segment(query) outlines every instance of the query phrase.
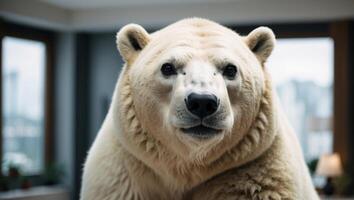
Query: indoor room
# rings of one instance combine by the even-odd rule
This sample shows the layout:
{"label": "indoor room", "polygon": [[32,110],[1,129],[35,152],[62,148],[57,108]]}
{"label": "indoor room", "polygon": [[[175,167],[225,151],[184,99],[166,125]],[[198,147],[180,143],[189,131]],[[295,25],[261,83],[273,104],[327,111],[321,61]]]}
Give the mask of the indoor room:
{"label": "indoor room", "polygon": [[[127,150],[130,143],[120,135],[111,139],[97,137],[99,133],[117,131],[106,127],[107,123],[123,127],[128,123],[121,119],[133,120],[151,113],[150,117],[145,118],[137,126],[155,142],[174,152],[176,148],[181,148],[169,162],[182,163],[193,157],[191,166],[203,165],[206,171],[211,169],[212,159],[201,157],[214,153],[220,157],[233,149],[226,149],[233,143],[249,145],[240,132],[256,126],[260,134],[251,140],[257,147],[266,145],[272,139],[261,134],[272,116],[277,116],[273,129],[282,131],[281,126],[289,126],[296,137],[287,139],[290,145],[284,144],[284,151],[271,153],[276,161],[280,156],[285,162],[279,161],[280,181],[294,173],[300,178],[309,176],[309,184],[321,199],[354,199],[354,0],[301,0],[297,1],[285,0],[149,0],[0,0],[0,157],[1,161],[0,180],[0,200],[50,200],[131,199],[135,198],[110,195],[124,187],[114,182],[102,183],[108,179],[113,181],[119,164],[133,158],[125,157],[115,165],[113,159]],[[215,89],[215,94],[224,94],[227,103],[223,104],[223,97],[213,101],[200,94],[193,103],[192,93],[180,101],[192,115],[201,117],[201,127],[207,118],[201,107],[205,106],[205,112],[218,112],[225,105],[230,106],[232,121],[232,134],[221,136],[224,132],[210,139],[174,135],[166,132],[170,120],[159,118],[171,115],[170,105],[180,100],[172,95],[183,89],[175,89],[180,80],[191,76],[196,67],[188,74],[188,69],[167,63],[162,65],[160,78],[151,78],[155,72],[148,71],[165,50],[155,50],[163,45],[170,49],[181,38],[186,39],[188,34],[196,34],[204,38],[202,43],[225,41],[222,46],[244,50],[236,64],[227,64],[219,76],[226,78],[221,89]],[[244,182],[232,184],[242,169],[255,166],[258,149],[250,149],[241,164],[220,164],[222,170],[205,175],[190,171],[203,181],[194,183],[192,175],[186,175],[183,192],[173,192],[174,199],[203,199],[194,194],[200,185],[228,170],[235,169],[236,175],[228,183],[239,188]],[[169,170],[162,168],[151,169],[155,166],[164,166],[164,154],[151,145],[152,151],[158,151],[157,159],[150,162],[145,154],[136,153],[134,145],[131,155],[152,172],[154,178],[145,178],[146,171],[137,173],[141,180],[169,180],[170,172],[187,173],[188,168]],[[262,108],[262,101],[256,98],[258,90],[267,91],[281,111],[271,109],[264,114],[263,125],[256,125],[251,122],[239,122],[246,118],[236,110],[254,101],[258,101],[248,109],[248,121],[253,117],[252,112]],[[122,95],[129,93],[119,84],[127,74],[133,77],[132,92],[136,115],[115,107],[125,103]],[[113,152],[85,169],[95,155],[90,156],[103,147]],[[293,172],[285,172],[294,157],[294,151],[304,165],[304,173],[295,167]],[[195,23],[196,30],[201,30],[205,23],[211,26],[208,33],[191,33],[186,24]],[[184,46],[198,45],[199,51],[219,52],[191,39]],[[277,192],[282,186],[259,186],[260,189],[250,189],[252,194],[262,194],[262,187]],[[216,39],[207,35],[218,34],[219,29],[237,39],[231,39],[226,36]],[[172,199],[157,194],[152,198],[136,192],[141,199]],[[162,181],[161,185],[150,184],[162,191],[174,184]],[[286,199],[281,192],[276,196],[258,197],[254,199]],[[302,193],[298,187],[289,196],[294,199],[307,199],[293,194]],[[152,134],[148,132],[150,125],[166,134]],[[262,81],[260,88],[252,88],[252,92],[243,90],[248,83],[254,87]],[[137,167],[132,164],[125,164],[130,175]],[[92,196],[94,188],[107,196]],[[208,73],[206,68],[194,76],[199,78]],[[146,75],[137,65],[146,62]],[[165,27],[185,18],[193,18],[172,26]],[[120,148],[111,145],[113,139],[118,141]],[[247,191],[243,192],[236,190],[235,194],[249,195]],[[175,54],[177,60],[186,47]],[[100,176],[100,172],[108,174],[107,166],[112,175]],[[259,80],[244,81],[248,76]],[[146,139],[144,144],[148,149],[150,140]],[[104,184],[112,184],[106,192]],[[230,51],[222,56],[234,56]],[[253,172],[246,172],[251,180]],[[220,54],[211,52],[213,58]],[[118,113],[119,123],[113,113]],[[246,95],[243,101],[239,93]],[[295,182],[290,179],[285,185]],[[284,131],[286,139],[290,133]],[[136,189],[133,182],[129,187]],[[168,90],[166,84],[173,85]],[[264,169],[260,166],[256,173]],[[272,176],[269,180],[278,181]],[[237,47],[231,47],[234,41]],[[143,77],[138,82],[136,77]],[[258,63],[250,65],[241,63]]]}

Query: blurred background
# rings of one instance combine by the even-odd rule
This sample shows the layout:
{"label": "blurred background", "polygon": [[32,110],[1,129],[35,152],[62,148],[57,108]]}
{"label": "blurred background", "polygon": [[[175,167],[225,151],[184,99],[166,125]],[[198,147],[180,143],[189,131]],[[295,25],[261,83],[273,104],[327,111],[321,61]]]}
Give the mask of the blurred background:
{"label": "blurred background", "polygon": [[140,0],[0,0],[0,114],[0,157],[1,161],[0,190],[0,199],[78,199],[83,165],[87,152],[97,133],[108,109],[115,84],[123,63],[115,45],[115,34],[124,24],[137,23],[152,32],[185,17],[204,17],[218,22],[244,35],[260,25],[271,27],[277,36],[277,45],[267,64],[282,105],[291,123],[296,131],[316,187],[321,194],[338,198],[350,198],[354,193],[354,128],[353,124],[354,66],[354,0],[348,0],[266,0],[152,0],[148,1]]}

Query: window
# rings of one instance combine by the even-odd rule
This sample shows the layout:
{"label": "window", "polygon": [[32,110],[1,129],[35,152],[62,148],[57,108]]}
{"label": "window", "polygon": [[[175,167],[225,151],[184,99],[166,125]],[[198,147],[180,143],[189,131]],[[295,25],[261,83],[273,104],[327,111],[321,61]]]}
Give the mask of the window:
{"label": "window", "polygon": [[277,91],[282,107],[297,135],[303,151],[305,159],[308,163],[322,155],[333,151],[333,130],[332,126],[333,112],[333,94],[334,48],[333,39],[324,37],[322,38],[306,38],[278,39],[276,47],[267,64],[269,70],[273,79],[273,84]]}
{"label": "window", "polygon": [[50,145],[50,131],[49,127],[51,118],[49,114],[50,108],[49,88],[48,79],[49,59],[48,52],[49,44],[47,38],[43,37],[39,32],[22,31],[11,27],[1,34],[1,89],[1,127],[0,131],[1,135],[1,152],[0,156],[1,160],[1,173],[7,175],[10,168],[16,168],[22,175],[29,176],[39,175],[43,173],[48,162]]}
{"label": "window", "polygon": [[44,166],[44,88],[45,52],[45,45],[43,42],[17,38],[13,37],[3,37],[2,50],[3,65],[2,69],[3,97],[3,113],[2,117],[3,123],[2,131],[3,135],[3,165],[2,169],[5,173],[10,165],[14,165],[21,169],[22,173],[33,174],[41,172]]}

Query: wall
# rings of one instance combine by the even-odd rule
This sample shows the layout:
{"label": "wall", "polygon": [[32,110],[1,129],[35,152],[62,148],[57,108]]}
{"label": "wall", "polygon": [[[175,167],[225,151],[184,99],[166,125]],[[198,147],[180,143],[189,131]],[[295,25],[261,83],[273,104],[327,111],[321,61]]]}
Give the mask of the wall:
{"label": "wall", "polygon": [[54,112],[55,124],[55,162],[60,165],[65,172],[61,182],[72,192],[72,199],[78,199],[79,192],[82,173],[82,166],[88,151],[102,123],[107,111],[122,64],[122,61],[115,45],[115,33],[104,33],[89,34],[65,32],[56,34],[55,45],[55,95],[54,99],[55,108]]}
{"label": "wall", "polygon": [[354,194],[354,190],[351,188],[354,188],[354,145],[352,145],[354,141],[354,122],[353,124],[354,118],[354,103],[353,105],[354,99],[354,56],[353,58],[354,52],[354,20],[350,20],[349,37],[349,58],[348,75],[350,83],[349,84],[349,97],[348,101],[349,105],[348,104],[349,112],[348,110],[349,117],[348,115],[349,122],[348,135],[349,135],[348,139],[349,153],[348,151],[349,157],[349,163],[347,167],[348,172],[348,176],[352,179],[349,180],[350,184],[348,187],[348,189],[347,193],[351,195],[352,197]]}
{"label": "wall", "polygon": [[89,105],[90,109],[89,130],[89,141],[90,145],[95,137],[102,123],[108,109],[114,89],[121,68],[123,63],[116,47],[116,33],[111,32],[109,33],[104,33],[90,34],[89,38],[90,46],[89,53],[90,81],[90,101]]}
{"label": "wall", "polygon": [[54,70],[55,78],[54,82],[55,86],[54,109],[55,139],[54,137],[55,145],[55,160],[57,164],[61,165],[65,173],[62,180],[63,183],[71,189],[73,185],[74,151],[74,111],[74,102],[75,98],[74,93],[74,86],[75,82],[74,78],[75,60],[75,48],[74,43],[75,39],[75,35],[71,33],[58,33],[56,36],[55,47],[56,45],[55,54],[55,65]]}

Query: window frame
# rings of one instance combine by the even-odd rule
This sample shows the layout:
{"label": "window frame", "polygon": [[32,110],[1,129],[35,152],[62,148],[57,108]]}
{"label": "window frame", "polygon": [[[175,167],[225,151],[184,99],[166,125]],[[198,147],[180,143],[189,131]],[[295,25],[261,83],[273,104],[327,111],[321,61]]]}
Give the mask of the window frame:
{"label": "window frame", "polygon": [[[275,32],[276,38],[282,39],[299,38],[313,38],[328,37],[333,39],[334,47],[334,60],[333,67],[334,65],[333,73],[334,71],[333,80],[333,119],[332,123],[333,137],[333,152],[338,152],[345,167],[350,165],[350,147],[349,143],[350,139],[350,122],[349,118],[350,114],[349,106],[350,82],[349,78],[350,58],[349,54],[350,50],[350,35],[349,31],[350,27],[350,20],[341,20],[339,21],[334,21],[314,23],[295,23],[273,24],[264,24]],[[246,35],[254,29],[262,25],[257,25],[231,26],[233,25],[227,27],[229,27],[242,35]]]}
{"label": "window frame", "polygon": [[[4,21],[0,19],[0,111],[1,115],[0,126],[0,160],[2,163],[3,155],[3,139],[2,126],[3,121],[2,118],[3,108],[2,100],[3,102],[2,83],[2,46],[3,38],[6,36],[32,40],[42,42],[44,43],[46,48],[45,52],[46,58],[45,64],[44,81],[45,86],[44,87],[44,129],[44,169],[41,173],[37,174],[29,175],[23,175],[26,177],[30,177],[37,178],[44,174],[45,168],[53,162],[53,152],[54,148],[53,144],[53,130],[54,132],[53,125],[54,120],[53,117],[53,96],[54,92],[53,67],[53,58],[54,52],[53,41],[54,41],[52,32],[42,30],[14,24]],[[0,175],[2,175],[2,168],[0,171]]]}

